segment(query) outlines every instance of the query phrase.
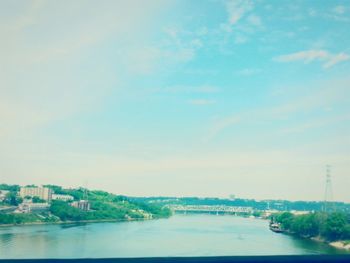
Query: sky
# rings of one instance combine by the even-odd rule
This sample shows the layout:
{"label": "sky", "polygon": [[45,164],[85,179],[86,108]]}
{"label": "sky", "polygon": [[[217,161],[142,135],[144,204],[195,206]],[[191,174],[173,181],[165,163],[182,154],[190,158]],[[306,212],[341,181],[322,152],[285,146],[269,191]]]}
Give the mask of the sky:
{"label": "sky", "polygon": [[67,0],[55,1],[3,0],[0,6],[0,182],[11,184],[57,184],[66,187],[82,186],[130,196],[176,196],[227,197],[232,194],[240,198],[307,200],[324,200],[326,165],[331,165],[333,200],[350,202],[350,24],[350,2],[321,0],[285,1],[216,0],[198,1],[179,0],[111,1]]}

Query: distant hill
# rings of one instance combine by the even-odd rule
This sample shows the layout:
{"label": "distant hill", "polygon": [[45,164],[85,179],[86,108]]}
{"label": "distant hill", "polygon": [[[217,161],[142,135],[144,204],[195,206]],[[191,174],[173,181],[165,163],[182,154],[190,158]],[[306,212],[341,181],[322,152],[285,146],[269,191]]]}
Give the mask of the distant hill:
{"label": "distant hill", "polygon": [[[324,203],[315,201],[299,201],[277,200],[265,200],[259,201],[252,199],[231,199],[209,198],[187,197],[177,198],[179,197],[129,197],[129,201],[130,200],[137,202],[142,202],[150,204],[173,205],[219,205],[234,206],[251,207],[257,210],[267,210],[269,209],[281,211],[290,211],[294,210],[301,211],[322,211]],[[346,212],[350,212],[350,204],[342,202],[333,202],[332,205],[335,210],[340,211]]]}

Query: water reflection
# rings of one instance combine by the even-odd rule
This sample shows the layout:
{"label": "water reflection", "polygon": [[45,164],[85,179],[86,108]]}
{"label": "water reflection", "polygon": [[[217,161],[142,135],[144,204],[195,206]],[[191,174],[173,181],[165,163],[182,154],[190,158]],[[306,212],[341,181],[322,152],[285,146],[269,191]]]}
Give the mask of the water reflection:
{"label": "water reflection", "polygon": [[85,226],[88,224],[86,223],[70,223],[68,224],[62,224],[59,226],[63,229],[65,229],[77,227]]}
{"label": "water reflection", "polygon": [[11,242],[13,238],[13,234],[9,233],[7,233],[1,234],[0,232],[0,242],[2,245],[6,245],[6,244]]}
{"label": "water reflection", "polygon": [[0,232],[0,258],[80,258],[119,257],[145,257],[168,256],[217,256],[240,255],[280,255],[303,254],[333,254],[345,252],[330,247],[324,244],[312,241],[274,233],[269,230],[267,221],[229,216],[201,215],[177,215],[169,219],[146,221],[115,223],[80,224],[58,225],[48,225],[2,228]]}

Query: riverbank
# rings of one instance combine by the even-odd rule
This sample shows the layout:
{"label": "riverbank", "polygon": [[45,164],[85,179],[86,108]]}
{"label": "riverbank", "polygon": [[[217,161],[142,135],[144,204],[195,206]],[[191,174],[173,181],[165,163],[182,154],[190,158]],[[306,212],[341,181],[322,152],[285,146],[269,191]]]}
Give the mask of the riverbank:
{"label": "riverbank", "polygon": [[350,253],[350,241],[345,240],[341,240],[330,242],[323,239],[319,237],[311,237],[310,239],[314,241],[324,243],[335,248],[349,251]]}
{"label": "riverbank", "polygon": [[350,242],[348,241],[338,241],[334,242],[331,242],[328,244],[336,248],[340,249],[344,249],[350,252]]}
{"label": "riverbank", "polygon": [[120,222],[125,222],[142,221],[146,221],[160,219],[162,218],[153,218],[155,219],[147,218],[132,218],[130,219],[113,219],[95,220],[91,220],[71,221],[67,221],[47,222],[32,222],[17,224],[0,224],[0,228],[6,227],[21,226],[43,225],[58,225],[77,224],[97,223]]}
{"label": "riverbank", "polygon": [[311,240],[316,242],[321,243],[328,245],[337,249],[344,250],[350,252],[350,241],[346,240],[340,240],[331,242],[324,239],[320,237],[312,237],[300,235],[297,234],[287,230],[285,230],[281,233],[288,235],[304,239]]}

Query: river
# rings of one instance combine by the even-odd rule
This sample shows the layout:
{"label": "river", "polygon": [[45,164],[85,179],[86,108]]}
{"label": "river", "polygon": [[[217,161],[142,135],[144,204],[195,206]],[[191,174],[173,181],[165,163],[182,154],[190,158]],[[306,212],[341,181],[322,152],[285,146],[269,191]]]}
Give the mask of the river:
{"label": "river", "polygon": [[232,216],[200,215],[176,215],[168,219],[132,222],[79,224],[69,225],[45,225],[6,227],[0,227],[0,259],[31,258],[88,258],[133,257],[196,256],[224,256],[247,255],[279,255],[308,254],[336,254],[345,252],[331,247],[327,245],[309,240],[295,238],[287,235],[271,232],[268,228],[268,222],[264,220]]}

